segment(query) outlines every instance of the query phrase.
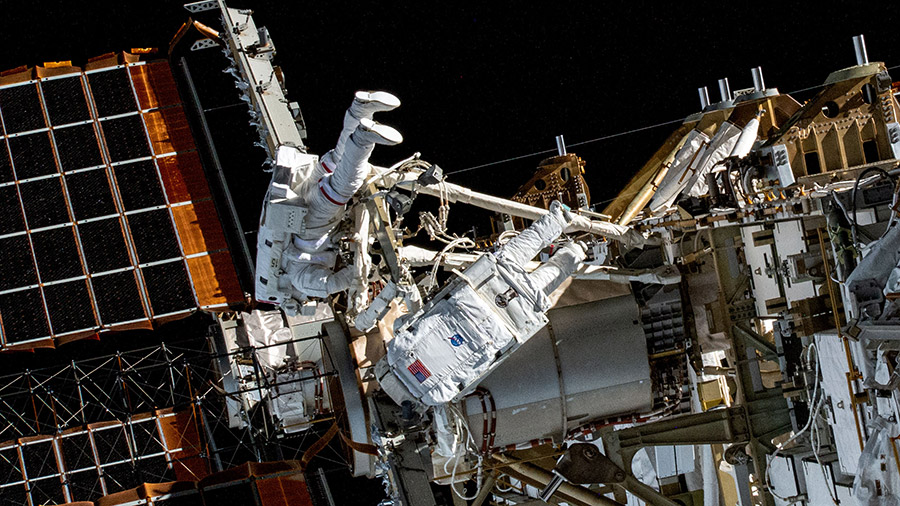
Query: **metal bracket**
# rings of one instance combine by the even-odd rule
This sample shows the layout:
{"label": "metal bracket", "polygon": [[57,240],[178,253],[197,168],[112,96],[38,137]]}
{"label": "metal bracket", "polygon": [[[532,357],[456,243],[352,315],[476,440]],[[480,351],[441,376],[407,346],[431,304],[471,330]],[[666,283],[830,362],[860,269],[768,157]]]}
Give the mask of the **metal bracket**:
{"label": "metal bracket", "polygon": [[192,13],[197,13],[215,9],[218,7],[216,0],[202,0],[204,1],[199,1],[185,4],[183,5],[185,9]]}
{"label": "metal bracket", "polygon": [[759,335],[749,327],[743,323],[736,323],[732,329],[740,331],[733,334],[740,337],[751,347],[759,351],[765,359],[777,362],[778,358],[777,350],[767,341],[763,337]]}
{"label": "metal bracket", "polygon": [[252,11],[227,8],[223,10],[223,29],[221,33],[223,40],[235,61],[236,79],[250,85],[245,91],[258,116],[255,120],[260,125],[259,130],[264,137],[260,145],[266,147],[269,155],[273,157],[278,146],[289,143],[303,147],[303,140],[292,115],[283,91],[279,85],[267,85],[276,81],[274,69],[268,57],[255,58],[250,52],[250,48],[254,46],[259,47],[260,42],[268,42],[267,46],[274,48],[274,42],[266,35],[266,41],[260,41],[260,34],[251,15]]}
{"label": "metal bracket", "polygon": [[196,41],[191,45],[190,50],[193,51],[197,51],[210,48],[216,47],[218,44],[212,39],[200,39]]}
{"label": "metal bracket", "polygon": [[373,183],[367,187],[365,197],[373,197],[367,202],[374,226],[375,235],[381,246],[383,256],[390,269],[392,277],[397,283],[404,279],[403,270],[400,265],[399,248],[393,228],[392,228],[389,216],[384,206],[384,196],[375,196],[378,192]]}
{"label": "metal bracket", "polygon": [[571,445],[556,466],[556,471],[570,482],[577,484],[588,484],[599,483],[603,484],[618,483],[625,481],[626,473],[611,460],[600,452],[596,445],[585,443],[576,443]]}

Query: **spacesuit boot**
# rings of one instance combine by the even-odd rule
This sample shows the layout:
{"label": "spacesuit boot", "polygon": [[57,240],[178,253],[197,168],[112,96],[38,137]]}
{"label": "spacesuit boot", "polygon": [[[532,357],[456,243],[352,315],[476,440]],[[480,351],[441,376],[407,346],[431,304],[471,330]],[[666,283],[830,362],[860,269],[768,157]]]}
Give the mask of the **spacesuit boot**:
{"label": "spacesuit boot", "polygon": [[[332,173],[324,175],[318,182],[317,187],[312,187],[308,196],[309,210],[306,219],[306,233],[302,239],[306,241],[320,237],[329,231],[343,207],[363,185],[370,172],[369,158],[376,144],[395,145],[403,141],[402,135],[394,128],[363,118],[355,130],[351,135],[347,144],[345,154]],[[305,247],[296,240],[294,244],[302,249]]]}
{"label": "spacesuit boot", "polygon": [[393,110],[400,106],[400,100],[392,94],[381,91],[370,92],[358,91],[355,95],[352,103],[345,113],[343,129],[332,153],[332,159],[336,165],[342,158],[347,140],[356,129],[362,119],[372,119],[375,113]]}
{"label": "spacesuit boot", "polygon": [[400,99],[391,93],[380,91],[369,92],[361,91],[355,92],[354,100],[348,111],[353,116],[358,119],[366,118],[371,119],[374,113],[379,112],[390,111],[400,106]]}
{"label": "spacesuit boot", "polygon": [[384,125],[367,118],[362,118],[357,128],[353,133],[349,139],[359,147],[372,146],[376,144],[389,145],[395,145],[401,143],[403,139],[402,135],[395,129],[390,126]]}
{"label": "spacesuit boot", "polygon": [[343,203],[350,199],[362,186],[370,171],[368,160],[376,144],[387,145],[396,145],[403,141],[402,135],[394,128],[377,123],[364,117],[350,137],[346,147],[346,152],[332,174],[324,176],[321,182],[328,185],[328,196]]}
{"label": "spacesuit boot", "polygon": [[344,116],[343,127],[335,147],[322,156],[313,177],[315,181],[323,175],[333,173],[344,154],[347,140],[357,128],[361,119],[372,119],[375,113],[393,110],[400,106],[400,100],[395,96],[389,93],[381,91],[370,92],[364,91],[359,91],[355,93],[354,99]]}

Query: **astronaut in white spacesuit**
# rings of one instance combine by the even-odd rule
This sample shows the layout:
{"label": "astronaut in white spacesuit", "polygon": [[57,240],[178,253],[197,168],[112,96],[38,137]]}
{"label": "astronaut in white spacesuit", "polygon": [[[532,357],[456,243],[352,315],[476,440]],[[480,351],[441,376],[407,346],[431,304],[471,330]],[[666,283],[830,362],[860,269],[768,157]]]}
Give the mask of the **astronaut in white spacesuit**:
{"label": "astronaut in white spacesuit", "polygon": [[395,330],[394,338],[386,344],[386,356],[376,364],[375,372],[383,390],[399,404],[409,402],[420,410],[452,401],[466,395],[488,374],[547,323],[546,311],[550,308],[549,295],[573,274],[586,257],[586,246],[577,242],[568,242],[558,248],[548,261],[529,274],[525,267],[536,255],[556,241],[573,217],[559,202],[553,202],[549,212],[500,249],[497,253],[484,255],[457,276],[420,311],[404,320]]}
{"label": "astronaut in white spacesuit", "polygon": [[287,271],[296,290],[308,296],[322,297],[345,290],[349,287],[354,271],[348,266],[335,274],[331,269],[332,265],[309,262],[304,253],[315,254],[327,249],[330,244],[330,233],[339,220],[345,205],[361,187],[369,174],[368,160],[376,144],[393,145],[402,142],[402,135],[391,127],[373,122],[372,117],[375,112],[395,109],[400,101],[393,95],[383,92],[357,92],[352,104],[345,114],[343,129],[335,148],[322,157],[319,164],[323,172],[320,177],[310,179],[317,181],[316,188],[308,188],[307,199],[306,232],[301,236],[295,236],[287,253],[291,258]]}
{"label": "astronaut in white spacesuit", "polygon": [[[310,158],[293,147],[281,146],[276,153],[276,167],[263,212],[258,238],[257,269],[257,300],[279,303],[288,314],[295,312],[303,300],[315,297],[320,298],[348,289],[355,272],[349,266],[334,272],[337,250],[332,240],[332,232],[341,219],[346,204],[362,186],[370,173],[369,158],[376,144],[393,145],[402,142],[402,135],[394,128],[374,122],[372,118],[376,112],[388,111],[400,106],[400,101],[394,95],[384,92],[357,92],[345,115],[343,128],[335,148],[322,157],[303,178],[303,164]],[[284,208],[304,209],[303,226],[291,229],[266,218]],[[295,226],[295,220],[287,220]]]}

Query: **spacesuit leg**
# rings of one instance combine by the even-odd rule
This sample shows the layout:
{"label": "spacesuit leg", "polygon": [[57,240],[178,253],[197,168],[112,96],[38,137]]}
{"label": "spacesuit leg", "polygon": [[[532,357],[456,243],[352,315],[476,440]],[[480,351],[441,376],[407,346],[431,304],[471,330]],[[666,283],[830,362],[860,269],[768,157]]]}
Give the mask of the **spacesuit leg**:
{"label": "spacesuit leg", "polygon": [[551,293],[570,277],[586,257],[585,246],[580,243],[569,243],[561,248],[546,262],[529,275],[532,284],[546,295]]}
{"label": "spacesuit leg", "polygon": [[306,228],[308,233],[303,236],[302,240],[312,240],[321,235],[343,209],[344,205],[362,186],[370,170],[368,160],[376,144],[393,145],[402,142],[402,135],[396,130],[388,126],[379,124],[371,120],[363,118],[349,139],[345,153],[332,174],[327,174],[319,180],[318,185],[310,188],[308,198],[309,209],[306,218]]}
{"label": "spacesuit leg", "polygon": [[353,269],[349,266],[336,272],[329,268],[318,264],[299,264],[290,269],[288,273],[293,287],[299,292],[308,297],[315,297],[324,298],[331,294],[343,291],[349,287],[354,275]]}
{"label": "spacesuit leg", "polygon": [[500,259],[508,261],[516,265],[523,266],[531,260],[561,234],[565,226],[571,219],[566,217],[562,206],[557,200],[550,205],[550,212],[542,217],[503,246],[498,255]]}
{"label": "spacesuit leg", "polygon": [[[332,154],[333,163],[337,164],[341,161],[347,141],[356,129],[361,119],[372,119],[375,113],[392,110],[400,105],[399,98],[389,93],[381,91],[371,92],[357,91],[353,101],[345,114],[343,128]],[[334,170],[334,166],[326,167]]]}
{"label": "spacesuit leg", "polygon": [[351,198],[361,187],[369,174],[369,168],[368,160],[376,144],[389,145],[399,144],[403,139],[402,135],[394,128],[377,123],[370,119],[362,118],[356,129],[352,134],[345,148],[345,152],[330,179],[330,183],[334,191],[346,199]]}

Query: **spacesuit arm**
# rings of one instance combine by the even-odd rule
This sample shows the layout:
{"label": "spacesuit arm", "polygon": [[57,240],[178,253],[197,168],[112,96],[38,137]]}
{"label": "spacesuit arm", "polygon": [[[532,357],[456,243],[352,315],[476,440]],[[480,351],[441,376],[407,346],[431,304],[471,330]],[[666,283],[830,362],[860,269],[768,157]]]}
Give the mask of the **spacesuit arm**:
{"label": "spacesuit arm", "polygon": [[577,268],[586,257],[585,247],[579,243],[569,243],[561,248],[546,262],[529,275],[530,279],[535,287],[540,290],[546,295],[550,294],[572,275]]}
{"label": "spacesuit arm", "polygon": [[548,246],[562,233],[565,226],[570,220],[565,216],[562,205],[557,200],[551,204],[550,212],[536,221],[503,246],[497,257],[502,261],[511,263],[522,268],[542,250]]}
{"label": "spacesuit arm", "polygon": [[309,297],[317,297],[322,298],[348,289],[353,278],[354,271],[350,266],[335,272],[329,268],[315,264],[301,264],[289,273],[293,287],[299,292]]}

